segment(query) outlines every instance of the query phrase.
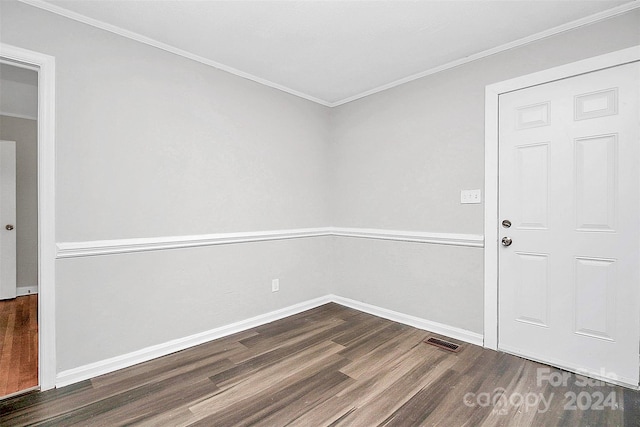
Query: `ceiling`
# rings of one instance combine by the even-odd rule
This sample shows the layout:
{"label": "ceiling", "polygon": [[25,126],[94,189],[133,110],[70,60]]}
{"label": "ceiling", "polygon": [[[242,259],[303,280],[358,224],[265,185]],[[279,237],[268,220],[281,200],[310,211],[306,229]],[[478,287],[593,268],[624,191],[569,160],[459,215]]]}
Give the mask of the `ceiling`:
{"label": "ceiling", "polygon": [[592,0],[414,1],[299,1],[113,0],[91,1],[69,0],[21,0],[28,3],[119,33],[325,105],[334,106],[463,62],[637,7],[638,1]]}

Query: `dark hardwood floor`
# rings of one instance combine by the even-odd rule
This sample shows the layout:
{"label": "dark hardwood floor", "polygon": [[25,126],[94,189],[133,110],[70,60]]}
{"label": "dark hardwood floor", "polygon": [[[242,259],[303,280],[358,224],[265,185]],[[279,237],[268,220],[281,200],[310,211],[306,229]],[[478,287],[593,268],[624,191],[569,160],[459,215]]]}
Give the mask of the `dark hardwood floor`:
{"label": "dark hardwood floor", "polygon": [[38,382],[38,332],[37,309],[37,295],[27,295],[13,299],[0,301],[0,397],[37,386]]}
{"label": "dark hardwood floor", "polygon": [[459,353],[452,353],[424,343],[425,338],[436,335],[334,304],[329,304],[297,315],[119,371],[56,390],[28,394],[0,402],[0,425],[87,426],[145,425],[156,426],[383,426],[640,426],[640,398],[637,392],[595,381],[583,386],[583,378],[513,356],[464,343]]}

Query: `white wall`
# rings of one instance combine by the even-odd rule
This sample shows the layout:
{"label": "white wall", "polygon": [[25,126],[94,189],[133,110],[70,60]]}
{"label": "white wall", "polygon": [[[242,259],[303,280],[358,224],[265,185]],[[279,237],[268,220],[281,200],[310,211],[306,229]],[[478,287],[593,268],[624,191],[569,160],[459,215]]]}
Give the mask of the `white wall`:
{"label": "white wall", "polygon": [[[486,85],[559,65],[640,44],[640,10],[560,34],[540,41],[414,81],[336,108],[332,110],[331,187],[332,223],[341,226],[429,232],[483,234],[483,205],[460,205],[460,190],[484,188],[484,91]],[[415,316],[480,333],[483,329],[483,250],[463,247],[423,247],[419,244],[337,238],[335,250],[334,293]]]}
{"label": "white wall", "polygon": [[[3,42],[56,57],[56,209],[57,242],[235,232],[326,226],[328,219],[326,168],[328,109],[285,93],[148,46],[18,2],[0,1],[0,38]],[[57,261],[56,292],[58,371],[66,370],[257,315],[330,293],[326,273],[327,239],[317,238],[132,254]],[[271,294],[271,278],[281,278],[280,292]]]}
{"label": "white wall", "polygon": [[[16,257],[17,275],[16,280],[18,288],[32,288],[38,286],[38,260],[37,183],[37,121],[33,120],[0,115],[0,140],[16,141],[16,229]],[[4,92],[0,97],[4,99]]]}

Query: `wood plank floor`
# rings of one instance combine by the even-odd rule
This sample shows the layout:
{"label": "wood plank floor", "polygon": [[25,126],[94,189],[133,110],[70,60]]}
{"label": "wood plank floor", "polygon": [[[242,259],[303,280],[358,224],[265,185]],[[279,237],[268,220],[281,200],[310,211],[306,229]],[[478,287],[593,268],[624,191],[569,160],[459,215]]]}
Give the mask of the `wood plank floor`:
{"label": "wood plank floor", "polygon": [[37,308],[37,295],[28,295],[13,299],[0,301],[0,396],[5,396],[16,392],[38,386],[38,331]]}
{"label": "wood plank floor", "polygon": [[[422,342],[433,334],[333,304],[328,304],[297,315],[119,371],[56,390],[28,394],[0,402],[0,426],[34,425],[53,426],[81,425],[102,426],[133,425],[166,426],[447,426],[640,426],[640,397],[636,392],[594,381],[584,386],[581,377],[516,357],[464,343],[460,353],[451,353]],[[558,381],[564,373],[567,382]]]}

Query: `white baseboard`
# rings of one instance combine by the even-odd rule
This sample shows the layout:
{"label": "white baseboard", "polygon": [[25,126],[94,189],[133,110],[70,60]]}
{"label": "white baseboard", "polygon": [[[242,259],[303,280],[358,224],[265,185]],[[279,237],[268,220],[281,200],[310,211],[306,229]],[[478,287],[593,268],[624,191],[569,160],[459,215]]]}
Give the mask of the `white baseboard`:
{"label": "white baseboard", "polygon": [[483,335],[478,333],[413,316],[401,313],[376,306],[358,301],[334,295],[329,295],[331,301],[370,314],[390,320],[420,329],[432,332],[476,345],[483,346]]}
{"label": "white baseboard", "polygon": [[60,372],[56,377],[56,387],[61,387],[131,366],[217,339],[277,320],[332,302],[374,315],[421,329],[433,332],[466,342],[482,346],[483,342],[483,336],[477,333],[411,316],[379,307],[334,295],[327,295],[278,310],[224,326],[142,349],[129,353]]}
{"label": "white baseboard", "polygon": [[17,296],[21,296],[33,294],[37,294],[38,292],[38,287],[39,286],[36,285],[32,286],[18,286],[16,290],[16,294]]}
{"label": "white baseboard", "polygon": [[129,353],[60,372],[56,377],[56,387],[61,387],[141,363],[204,343],[281,319],[322,305],[331,302],[329,296],[324,296],[251,318],[210,330],[145,348]]}

